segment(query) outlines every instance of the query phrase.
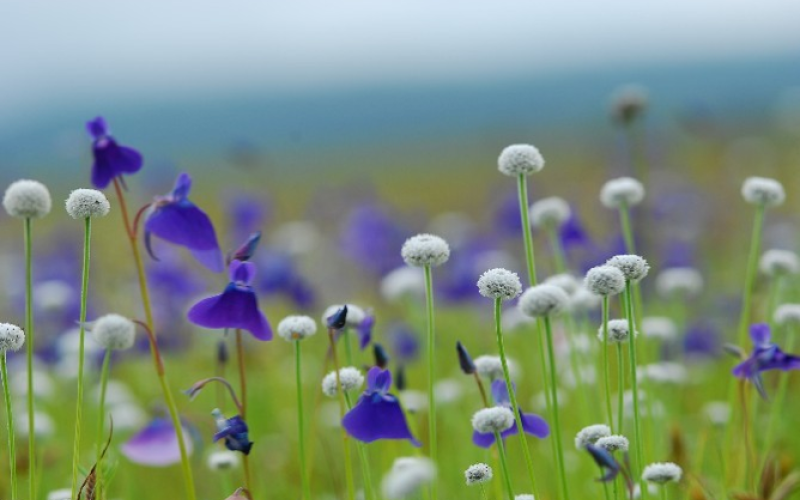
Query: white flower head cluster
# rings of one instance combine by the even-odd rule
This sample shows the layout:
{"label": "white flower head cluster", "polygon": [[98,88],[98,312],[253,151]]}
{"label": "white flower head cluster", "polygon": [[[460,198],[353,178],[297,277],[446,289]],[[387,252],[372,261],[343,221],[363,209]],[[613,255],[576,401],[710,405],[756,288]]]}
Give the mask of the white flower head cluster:
{"label": "white flower head cluster", "polygon": [[289,342],[301,340],[316,334],[317,328],[316,322],[308,316],[300,315],[293,315],[285,318],[278,324],[277,331],[280,337]]}
{"label": "white flower head cluster", "polygon": [[208,468],[213,471],[225,471],[233,469],[237,467],[239,463],[239,457],[237,453],[227,450],[222,450],[220,451],[215,451],[208,456],[207,463]]}
{"label": "white flower head cluster", "polygon": [[[351,328],[359,326],[363,322],[366,317],[366,312],[360,307],[356,305],[347,303],[347,309],[346,326]],[[328,307],[324,312],[322,316],[322,324],[327,325],[329,319],[337,313],[344,305],[342,304],[336,304]]]}
{"label": "white flower head cluster", "polygon": [[[504,376],[502,361],[499,356],[489,355],[484,355],[474,358],[473,362],[479,375],[491,381],[498,380],[502,380]],[[507,361],[511,378],[514,379],[517,371],[516,363],[507,358]]]}
{"label": "white flower head cluster", "polygon": [[518,306],[521,312],[526,315],[532,317],[542,317],[555,315],[566,309],[569,304],[569,297],[565,291],[557,286],[545,283],[528,288],[522,295],[519,300]]}
{"label": "white flower head cluster", "polygon": [[637,255],[617,255],[608,260],[605,265],[607,265],[618,268],[627,280],[635,283],[640,281],[647,276],[650,267],[645,259]]}
{"label": "white flower head cluster", "polygon": [[682,468],[675,464],[670,462],[666,463],[654,463],[646,466],[642,474],[642,479],[650,483],[659,484],[664,484],[670,482],[676,482],[680,481],[682,474]]}
{"label": "white flower head cluster", "polygon": [[548,277],[543,283],[554,285],[562,289],[569,295],[575,294],[581,287],[581,283],[574,275],[567,273],[561,273]]}
{"label": "white flower head cluster", "polygon": [[505,147],[498,158],[498,170],[505,175],[515,177],[522,175],[530,175],[538,172],[542,170],[545,164],[545,160],[539,151],[535,146],[527,144],[516,144]]}
{"label": "white flower head cluster", "polygon": [[19,180],[12,183],[5,192],[3,199],[3,206],[8,214],[14,217],[25,218],[40,218],[46,215],[50,212],[52,205],[51,196],[46,186],[38,181],[30,180]]}
{"label": "white flower head cluster", "polygon": [[434,267],[442,265],[449,259],[450,253],[450,249],[446,241],[440,237],[429,234],[419,234],[406,240],[401,249],[401,256],[407,265],[415,267],[423,267],[427,266]]}
{"label": "white flower head cluster", "polygon": [[563,198],[557,197],[548,197],[534,202],[530,207],[529,211],[531,223],[534,227],[551,228],[558,228],[568,221],[571,215],[571,209],[569,205]]}
{"label": "white flower head cluster", "polygon": [[494,299],[509,300],[516,298],[522,293],[522,286],[519,277],[516,273],[500,268],[495,268],[484,272],[480,277],[477,283],[480,294],[485,297]]}
{"label": "white flower head cluster", "polygon": [[600,438],[608,437],[612,435],[610,427],[604,424],[597,424],[595,425],[587,426],[577,433],[575,440],[575,447],[579,450],[584,450],[588,444],[595,444]]}
{"label": "white flower head cluster", "polygon": [[638,84],[626,84],[616,89],[612,94],[610,98],[610,112],[612,120],[623,125],[629,124],[642,114],[646,108],[648,103],[648,94],[646,88]]}
{"label": "white flower head cluster", "polygon": [[602,301],[599,296],[590,291],[587,287],[582,285],[571,295],[569,309],[576,314],[585,314],[598,309],[601,305]]}
{"label": "white flower head cluster", "polygon": [[515,495],[514,500],[535,500],[535,499],[534,495],[530,494],[518,494],[520,495]]}
{"label": "white flower head cluster", "polygon": [[674,321],[668,317],[651,316],[642,319],[641,332],[645,338],[650,338],[665,341],[670,341],[676,339],[678,330]]}
{"label": "white flower head cluster", "polygon": [[[339,370],[339,381],[342,390],[347,391],[355,390],[359,389],[363,386],[365,379],[361,371],[354,367],[344,367]],[[322,385],[323,392],[326,396],[335,397],[338,391],[336,375],[335,371],[329,373],[323,378]]]}
{"label": "white flower head cluster", "polygon": [[7,323],[0,323],[0,353],[4,353],[8,351],[17,351],[24,345],[25,339],[25,333],[21,328],[13,324]]}
{"label": "white flower head cluster", "polygon": [[502,406],[495,406],[497,407],[485,408],[480,410],[475,413],[472,418],[472,425],[474,430],[480,433],[501,433],[511,428],[514,423],[514,415],[509,408]]}
{"label": "white flower head cluster", "polygon": [[761,177],[749,177],[744,182],[742,186],[742,195],[746,202],[758,206],[769,207],[781,205],[785,200],[785,194],[783,186],[779,181],[773,179]]}
{"label": "white flower head cluster", "polygon": [[800,260],[795,252],[787,250],[773,249],[765,251],[760,259],[759,268],[762,273],[770,277],[777,277],[781,276],[794,275],[800,272]]}
{"label": "white flower head cluster", "polygon": [[112,313],[103,316],[97,319],[91,326],[91,333],[95,341],[104,348],[110,350],[125,350],[130,348],[134,345],[136,327],[135,323],[129,319],[121,315]]}
{"label": "white flower head cluster", "polygon": [[471,485],[483,483],[490,481],[494,475],[491,467],[484,463],[477,463],[472,465],[465,470],[466,485]]}
{"label": "white flower head cluster", "polygon": [[424,295],[425,291],[425,287],[424,274],[416,269],[403,266],[388,273],[381,281],[380,290],[382,297],[389,302],[396,302],[407,296],[420,297]]}
{"label": "white flower head cluster", "polygon": [[598,447],[610,452],[621,451],[626,452],[629,448],[629,441],[626,437],[619,435],[610,435],[598,439],[594,444]]}
{"label": "white flower head cluster", "polygon": [[[608,321],[607,325],[608,333],[608,339],[609,343],[623,343],[628,341],[630,337],[629,323],[627,319],[613,319]],[[602,342],[604,339],[604,329],[601,325],[598,332],[598,339]],[[637,331],[634,335],[638,335]]]}
{"label": "white flower head cluster", "polygon": [[631,177],[623,177],[607,181],[603,186],[600,193],[600,201],[605,207],[616,209],[632,207],[642,202],[645,196],[645,189],[641,182]]}
{"label": "white flower head cluster", "polygon": [[704,284],[703,278],[699,271],[693,268],[687,267],[676,267],[663,270],[656,277],[655,285],[657,293],[662,297],[667,299],[676,297],[689,298],[698,296],[702,291]]}
{"label": "white flower head cluster", "polygon": [[605,297],[620,294],[625,288],[625,276],[619,268],[609,265],[602,265],[590,269],[587,273],[585,279],[585,285],[589,291],[597,295]]}
{"label": "white flower head cluster", "polygon": [[800,304],[782,304],[775,309],[774,316],[774,320],[776,324],[781,326],[790,325],[800,325]]}
{"label": "white flower head cluster", "polygon": [[382,488],[383,496],[388,500],[399,500],[407,497],[413,494],[425,485],[434,481],[436,477],[436,468],[433,462],[427,458],[419,457],[402,457],[396,459],[391,470],[384,477],[382,484]]}
{"label": "white flower head cluster", "polygon": [[81,219],[103,217],[109,213],[110,209],[110,203],[104,194],[100,191],[92,189],[77,189],[72,191],[65,203],[67,213],[74,219]]}

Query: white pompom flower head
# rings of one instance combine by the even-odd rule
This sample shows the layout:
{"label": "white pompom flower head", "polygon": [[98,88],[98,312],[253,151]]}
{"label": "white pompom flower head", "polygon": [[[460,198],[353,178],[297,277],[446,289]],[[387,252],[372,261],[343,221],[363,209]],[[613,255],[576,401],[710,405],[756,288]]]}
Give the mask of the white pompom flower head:
{"label": "white pompom flower head", "polygon": [[77,189],[72,191],[65,203],[67,213],[74,219],[82,219],[102,217],[106,216],[110,210],[110,203],[104,194],[100,191],[92,189]]}
{"label": "white pompom flower head", "polygon": [[563,199],[559,197],[549,197],[536,201],[531,205],[529,210],[531,223],[535,227],[548,228],[552,229],[559,228],[565,224],[569,219],[571,215],[571,209],[568,203]]}
{"label": "white pompom flower head", "polygon": [[540,171],[544,168],[545,160],[539,151],[535,146],[528,144],[514,144],[503,149],[498,158],[498,170],[505,175],[513,177],[517,177],[521,175],[527,176]]}
{"label": "white pompom flower head", "polygon": [[775,249],[770,249],[763,253],[759,262],[759,268],[762,273],[770,277],[778,277],[798,274],[800,271],[800,260],[795,252],[787,250]]}
{"label": "white pompom flower head", "polygon": [[208,456],[207,463],[209,469],[216,472],[221,472],[235,469],[239,464],[239,457],[237,453],[227,450],[220,450],[212,453]]}
{"label": "white pompom flower head", "polygon": [[[629,323],[627,319],[613,319],[608,321],[607,325],[608,333],[608,339],[609,343],[623,343],[628,341],[630,337]],[[604,341],[604,329],[601,325],[598,332],[598,337],[600,341]],[[634,335],[638,335],[637,331]]]}
{"label": "white pompom flower head", "polygon": [[588,290],[597,295],[604,297],[616,295],[625,290],[625,276],[620,269],[614,266],[606,265],[593,267],[587,272],[584,283]]}
{"label": "white pompom flower head", "polygon": [[329,397],[335,397],[340,388],[346,392],[359,389],[363,386],[365,379],[363,374],[356,367],[344,367],[339,370],[339,379],[340,387],[337,387],[337,377],[335,371],[328,373],[324,378],[322,382],[322,389],[324,394]]}
{"label": "white pompom flower head", "polygon": [[782,304],[776,308],[773,317],[775,323],[780,326],[786,326],[790,325],[795,326],[800,326],[800,304]]}
{"label": "white pompom flower head", "polygon": [[516,273],[500,268],[495,268],[484,272],[480,277],[477,283],[478,288],[481,295],[488,298],[503,300],[510,300],[519,296],[522,292],[522,285],[518,275]]}
{"label": "white pompom flower head", "polygon": [[43,217],[49,213],[52,207],[52,201],[50,193],[46,186],[38,181],[24,179],[13,182],[6,190],[3,199],[3,205],[7,213],[13,217],[34,219]]}
{"label": "white pompom flower head", "polygon": [[626,437],[619,435],[611,435],[597,439],[594,444],[598,447],[610,452],[614,452],[618,451],[627,452],[629,449],[629,441]]}
{"label": "white pompom flower head", "polygon": [[608,260],[605,265],[607,265],[618,268],[622,273],[627,281],[634,283],[637,283],[646,277],[649,271],[650,267],[645,259],[637,255],[617,255]]}
{"label": "white pompom flower head", "polygon": [[110,350],[125,350],[130,348],[134,345],[136,324],[128,318],[121,315],[112,313],[103,316],[99,318],[91,324],[90,331],[93,337],[98,344],[104,348]]}
{"label": "white pompom flower head", "polygon": [[494,475],[491,467],[484,463],[477,463],[472,465],[465,470],[465,474],[466,484],[471,486],[472,485],[484,483],[490,481]]}
{"label": "white pompom flower head", "polygon": [[446,241],[440,237],[430,234],[418,234],[406,240],[401,249],[401,256],[407,265],[415,267],[436,267],[442,265],[449,259],[450,253],[450,249]]}
{"label": "white pompom flower head", "polygon": [[563,289],[557,286],[545,283],[528,288],[522,295],[519,300],[518,306],[521,312],[530,317],[543,317],[555,315],[565,310],[569,303],[569,297]]}
{"label": "white pompom flower head", "polygon": [[697,297],[702,291],[704,285],[704,281],[700,272],[696,269],[689,267],[675,267],[663,270],[657,275],[655,283],[656,290],[661,297],[669,299],[678,297],[685,298]]}
{"label": "white pompom flower head", "polygon": [[595,444],[599,439],[611,436],[612,435],[610,427],[604,424],[596,424],[585,427],[578,432],[575,438],[575,447],[579,450],[584,450],[588,444]]}
{"label": "white pompom flower head", "polygon": [[502,406],[486,408],[477,411],[472,418],[472,425],[474,430],[480,433],[501,433],[511,428],[514,423],[514,416],[512,412],[509,408]]}
{"label": "white pompom flower head", "polygon": [[297,341],[302,340],[317,333],[317,325],[315,321],[308,316],[302,315],[293,315],[285,318],[278,324],[277,331],[279,336],[288,342]]}
{"label": "white pompom flower head", "polygon": [[649,483],[661,485],[671,482],[679,482],[682,476],[682,468],[674,463],[669,462],[665,463],[654,463],[646,466],[642,474],[642,479]]}
{"label": "white pompom flower head", "polygon": [[771,207],[781,205],[785,200],[785,194],[783,186],[780,182],[774,179],[761,177],[749,177],[744,182],[742,186],[742,195],[746,202],[750,204],[762,207]]}
{"label": "white pompom flower head", "polygon": [[607,181],[601,189],[600,196],[600,201],[605,207],[615,209],[628,208],[639,204],[644,200],[645,194],[645,189],[641,182],[631,177],[622,177]]}
{"label": "white pompom flower head", "polygon": [[25,333],[19,326],[8,323],[0,323],[0,355],[8,351],[17,351],[24,345],[25,339]]}

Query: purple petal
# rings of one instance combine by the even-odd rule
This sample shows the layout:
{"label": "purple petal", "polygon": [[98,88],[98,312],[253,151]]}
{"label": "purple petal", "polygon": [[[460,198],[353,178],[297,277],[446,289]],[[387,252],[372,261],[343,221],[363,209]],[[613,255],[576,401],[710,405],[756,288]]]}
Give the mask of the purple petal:
{"label": "purple petal", "polygon": [[757,360],[753,358],[749,358],[738,365],[732,370],[733,375],[739,378],[750,378],[754,376],[757,372]]}
{"label": "purple petal", "polygon": [[256,266],[251,262],[244,262],[237,260],[231,262],[229,269],[229,276],[232,283],[242,284],[246,286],[250,286],[255,278],[256,272]]}
{"label": "purple petal", "polygon": [[167,241],[190,249],[198,260],[211,271],[218,272],[223,271],[223,258],[212,223],[206,214],[190,202],[185,200],[180,203],[169,203],[156,208],[147,218],[145,224],[145,231],[153,234]]}
{"label": "purple petal", "polygon": [[[142,465],[157,467],[165,467],[180,462],[181,458],[177,434],[170,420],[157,418],[121,446],[121,452],[132,462]],[[183,428],[184,442],[188,453],[191,454],[193,445],[192,441],[188,438],[188,432]]]}
{"label": "purple petal", "polygon": [[371,341],[372,337],[372,331],[374,327],[376,320],[375,316],[369,313],[364,319],[358,326],[356,330],[359,337],[359,346],[362,351],[368,346]]}
{"label": "purple petal", "polygon": [[495,442],[495,435],[492,433],[480,433],[476,431],[473,431],[472,442],[477,446],[483,448],[490,448]]}
{"label": "purple petal", "polygon": [[546,421],[541,417],[535,414],[525,414],[520,411],[522,426],[526,434],[532,435],[541,439],[543,439],[549,436],[550,430]]}
{"label": "purple petal", "polygon": [[86,123],[86,128],[90,135],[95,139],[97,139],[107,135],[108,129],[105,119],[99,116],[94,119]]}
{"label": "purple petal", "polygon": [[753,324],[750,328],[750,336],[755,346],[764,346],[770,344],[771,335],[769,325],[761,323],[759,324]]}
{"label": "purple petal", "polygon": [[92,170],[92,182],[96,187],[101,189],[107,187],[113,178],[125,174],[131,174],[140,170],[143,163],[142,155],[137,151],[131,148],[120,146],[110,137],[101,137],[94,142],[93,146],[94,162]]}
{"label": "purple petal", "polygon": [[367,375],[367,393],[375,393],[384,394],[388,393],[392,383],[392,376],[390,370],[384,370],[374,365],[369,371]]}
{"label": "purple petal", "polygon": [[405,415],[399,402],[392,396],[375,398],[367,396],[362,396],[354,408],[347,413],[342,421],[342,425],[349,435],[358,440],[367,443],[382,439],[409,439],[413,445],[419,447],[420,443],[413,437],[406,421]]}
{"label": "purple petal", "polygon": [[183,172],[177,178],[174,187],[172,191],[172,196],[175,201],[178,202],[184,201],[188,196],[191,189],[192,183],[192,179],[187,173]]}
{"label": "purple petal", "polygon": [[222,294],[201,300],[190,309],[187,316],[192,323],[211,329],[233,328],[247,330],[260,340],[267,341],[272,339],[272,330],[266,318],[259,309],[256,296],[251,290],[242,290],[230,284]]}
{"label": "purple petal", "polygon": [[506,406],[511,406],[508,388],[504,380],[493,380],[491,387],[491,391],[493,399],[497,405]]}

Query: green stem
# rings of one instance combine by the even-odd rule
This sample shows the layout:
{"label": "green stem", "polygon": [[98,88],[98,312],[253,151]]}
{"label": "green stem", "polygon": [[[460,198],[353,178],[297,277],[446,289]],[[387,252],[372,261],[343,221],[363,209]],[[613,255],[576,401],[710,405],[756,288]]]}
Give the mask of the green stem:
{"label": "green stem", "polygon": [[[629,329],[629,343],[630,371],[634,416],[634,434],[636,442],[636,466],[639,468],[643,467],[643,445],[641,435],[637,374],[636,345],[636,339],[633,313],[633,305],[632,286],[630,281],[626,279],[625,297],[626,313]],[[646,498],[646,484],[642,480],[641,487],[641,492],[642,498]],[[639,474],[634,473],[634,478]]]}
{"label": "green stem", "polygon": [[[781,416],[783,416],[782,410],[784,406],[790,378],[788,374],[782,374],[777,392],[772,407],[769,421],[765,436],[764,447],[767,455],[772,445],[775,431]],[[796,331],[792,331],[788,337],[785,346],[786,352],[793,352],[795,344]]]}
{"label": "green stem", "polygon": [[505,448],[503,441],[499,433],[497,431],[495,434],[495,441],[498,447],[502,473],[506,487],[506,490],[509,500],[514,500],[514,496],[513,489],[509,474],[506,455]]}
{"label": "green stem", "polygon": [[[604,296],[602,306],[603,349],[602,360],[604,368],[604,376],[605,394],[607,417],[609,425],[613,427],[614,423],[613,413],[611,399],[609,357],[608,352],[609,346],[608,331],[609,301],[608,296]],[[621,420],[617,426],[616,432],[621,433]]]}
{"label": "green stem", "polygon": [[746,345],[747,329],[749,323],[752,304],[752,296],[757,270],[760,248],[761,236],[765,212],[765,206],[757,206],[751,237],[749,253],[746,271],[741,314],[738,329],[738,345],[742,346]]}
{"label": "green stem", "polygon": [[[438,466],[437,449],[436,413],[434,387],[435,377],[435,332],[432,275],[430,266],[426,265],[424,269],[426,296],[427,324],[428,336],[428,378],[429,420],[429,437],[430,455],[432,462]],[[436,480],[431,483],[431,496],[433,500],[438,500]]]}
{"label": "green stem", "polygon": [[36,461],[35,438],[35,421],[33,375],[34,326],[33,317],[32,282],[32,243],[31,218],[25,218],[24,224],[25,280],[26,284],[25,295],[26,299],[25,318],[26,348],[27,374],[27,400],[28,422],[28,456],[29,494],[29,499],[36,500]]}
{"label": "green stem", "polygon": [[544,322],[549,359],[550,377],[550,388],[552,395],[553,413],[552,411],[554,425],[558,467],[564,500],[569,500],[570,496],[569,493],[563,454],[563,443],[561,437],[558,397],[557,389],[558,385],[557,380],[557,373],[555,367],[555,358],[552,335],[552,330],[549,316],[544,316]]}
{"label": "green stem", "polygon": [[104,356],[101,372],[100,383],[100,389],[98,409],[98,426],[96,442],[96,490],[98,499],[104,498],[102,492],[104,488],[102,474],[101,459],[103,447],[105,442],[104,429],[104,425],[106,417],[105,410],[105,403],[111,355],[111,350],[107,349]]}
{"label": "green stem", "polygon": [[531,228],[529,220],[529,209],[526,177],[523,173],[518,176],[518,194],[523,234],[527,269],[530,285],[533,286],[537,283],[537,279],[535,265],[535,258],[532,239]]}
{"label": "green stem", "polygon": [[631,224],[629,207],[624,203],[619,209],[620,222],[621,224],[626,250],[629,254],[634,255],[635,253],[635,241],[633,237],[632,226]]}
{"label": "green stem", "polygon": [[521,415],[513,385],[510,377],[510,373],[505,352],[501,323],[501,311],[502,299],[498,298],[494,300],[494,314],[496,334],[500,357],[503,369],[503,373],[512,407],[519,436],[522,444],[527,470],[533,491],[534,498],[538,495],[537,491],[537,487],[531,454],[528,445],[525,432],[523,428],[520,416]]}
{"label": "green stem", "polygon": [[[375,500],[375,495],[372,483],[371,476],[370,465],[365,444],[360,441],[356,443],[362,468],[362,472],[364,487],[365,500]],[[349,394],[344,390],[344,394],[348,410],[352,410],[352,402]]]}
{"label": "green stem", "polygon": [[2,380],[7,419],[8,447],[10,470],[10,496],[11,500],[16,500],[17,496],[17,484],[14,424],[13,419],[12,405],[9,388],[6,352],[2,351],[0,354],[0,371],[2,376]]}
{"label": "green stem", "polygon": [[624,428],[624,360],[623,347],[622,343],[617,343],[618,367],[618,425],[617,432],[620,434],[624,434],[623,430]]}
{"label": "green stem", "polygon": [[[330,346],[331,358],[333,362],[337,391],[337,398],[339,403],[340,415],[340,420],[343,419],[346,411],[346,395],[342,388],[340,376],[340,366],[336,346],[335,337],[335,333],[331,328],[328,335]],[[348,499],[353,500],[356,498],[354,477],[352,466],[351,453],[349,443],[349,438],[347,432],[342,428],[343,447],[345,475],[345,482],[347,491]]]}
{"label": "green stem", "polygon": [[566,273],[567,271],[566,255],[558,234],[558,228],[552,225],[547,227],[548,236],[554,257],[556,273]]}
{"label": "green stem", "polygon": [[[610,496],[609,492],[608,483],[604,481],[602,484],[603,484],[604,494],[605,500],[610,500]],[[601,476],[603,475],[603,471],[602,468],[600,470]]]}
{"label": "green stem", "polygon": [[660,488],[660,496],[661,500],[668,500],[667,488],[666,485],[662,485]]}
{"label": "green stem", "polygon": [[87,310],[88,288],[90,257],[91,223],[91,217],[86,217],[84,223],[83,268],[82,272],[79,329],[79,341],[76,408],[76,415],[74,437],[72,469],[72,498],[76,498],[78,489],[78,469],[80,458],[80,449],[82,410],[84,385],[83,379],[85,359],[84,353],[85,341],[85,327]]}
{"label": "green stem", "polygon": [[[243,337],[241,329],[236,329],[235,331],[237,354],[237,362],[239,374],[241,406],[241,418],[247,422],[248,397],[246,372],[246,362],[245,358]],[[250,464],[250,455],[243,455],[243,466],[245,482],[245,487],[252,496],[254,490],[251,479]]]}
{"label": "green stem", "polygon": [[488,499],[485,487],[484,487],[483,483],[480,483],[479,486],[481,494],[481,499],[484,500],[488,500]]}
{"label": "green stem", "polygon": [[303,500],[311,500],[311,494],[308,465],[306,460],[304,412],[302,391],[301,350],[300,342],[298,339],[295,343],[296,385],[297,395],[298,426],[299,448],[301,471],[301,476],[303,495]]}

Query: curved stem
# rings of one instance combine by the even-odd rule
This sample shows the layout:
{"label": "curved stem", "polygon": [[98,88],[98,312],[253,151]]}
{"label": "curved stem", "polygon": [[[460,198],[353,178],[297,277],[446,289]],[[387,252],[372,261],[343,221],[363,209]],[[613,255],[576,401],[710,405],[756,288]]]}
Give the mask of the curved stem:
{"label": "curved stem", "polygon": [[[637,378],[636,339],[633,313],[633,307],[632,286],[630,281],[626,279],[625,298],[626,312],[629,328],[629,342],[630,370],[634,416],[634,434],[636,442],[636,465],[640,470],[643,466],[643,446],[641,434],[639,404],[638,385]],[[641,487],[642,497],[645,498],[647,494],[646,489],[646,484],[642,480]],[[635,472],[634,477],[639,475]]]}
{"label": "curved stem", "polygon": [[[345,412],[345,396],[342,388],[340,376],[340,366],[337,353],[335,338],[335,331],[329,328],[329,337],[331,357],[334,367],[339,405],[340,413],[340,420],[344,418]],[[342,428],[345,475],[346,486],[349,500],[355,500],[355,486],[349,442],[349,438],[347,432]]]}
{"label": "curved stem", "polygon": [[[613,427],[614,423],[613,413],[611,401],[610,376],[609,367],[609,358],[608,351],[609,347],[608,336],[608,317],[609,299],[604,295],[602,305],[603,350],[602,360],[604,371],[605,399],[608,424]],[[616,432],[621,432],[621,420],[617,425]]]}
{"label": "curved stem", "polygon": [[549,357],[550,377],[550,389],[552,394],[553,412],[552,412],[554,424],[557,458],[559,473],[562,487],[563,499],[568,500],[570,498],[567,481],[563,453],[563,444],[561,436],[557,387],[557,375],[555,367],[555,358],[552,335],[552,330],[549,316],[544,316],[544,323]]}
{"label": "curved stem", "polygon": [[298,427],[299,449],[301,472],[301,480],[304,500],[312,500],[311,494],[308,465],[306,460],[304,410],[303,406],[302,383],[301,352],[300,341],[295,341],[295,357],[297,401],[298,417]]}
{"label": "curved stem", "polygon": [[[437,452],[436,411],[434,390],[435,378],[435,333],[433,292],[431,267],[426,265],[424,269],[426,296],[427,326],[428,340],[428,396],[429,410],[428,414],[429,418],[429,444],[430,458],[438,467]],[[431,496],[433,500],[437,500],[437,485],[435,480],[431,484]]]}
{"label": "curved stem", "polygon": [[498,447],[502,473],[506,487],[506,489],[509,500],[514,500],[514,496],[513,489],[508,469],[507,460],[504,444],[502,438],[499,433],[495,432],[495,441]]}
{"label": "curved stem", "polygon": [[[374,500],[375,496],[372,484],[370,466],[366,448],[364,443],[357,441],[356,443],[360,461],[362,468],[362,473],[364,485],[364,490],[365,500]],[[349,393],[343,390],[348,410],[352,410],[353,405]]]}
{"label": "curved stem", "polygon": [[[240,408],[240,413],[243,420],[247,421],[247,392],[246,369],[243,341],[241,329],[236,329],[235,333],[237,349],[237,361],[239,373],[241,405]],[[245,479],[245,485],[248,491],[253,492],[254,490],[251,479],[249,455],[243,455],[243,464]]]}
{"label": "curved stem", "polygon": [[8,446],[10,473],[10,500],[16,500],[17,496],[16,452],[15,451],[15,431],[14,427],[12,405],[9,388],[6,352],[2,351],[0,354],[0,373],[2,376],[2,380],[7,420]]}
{"label": "curved stem", "polygon": [[104,486],[103,482],[101,462],[103,454],[104,437],[105,409],[105,404],[111,354],[111,350],[107,349],[104,356],[101,372],[100,383],[100,389],[98,409],[98,426],[96,442],[96,486],[97,498],[101,499],[104,498],[103,494]]}
{"label": "curved stem", "polygon": [[34,331],[32,289],[32,242],[31,219],[27,217],[24,221],[25,284],[26,282],[25,297],[26,302],[25,313],[26,351],[27,371],[27,395],[28,427],[28,453],[29,499],[36,499],[36,470],[35,425],[33,370]]}
{"label": "curved stem", "polygon": [[495,328],[499,352],[505,381],[514,414],[519,437],[521,441],[526,463],[527,470],[533,491],[534,498],[538,495],[537,491],[537,487],[531,454],[528,445],[525,432],[522,425],[521,416],[513,384],[512,384],[505,351],[501,323],[501,308],[502,300],[498,298],[494,300],[494,310]]}

